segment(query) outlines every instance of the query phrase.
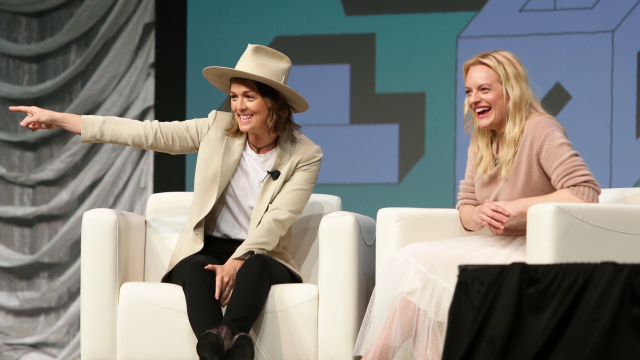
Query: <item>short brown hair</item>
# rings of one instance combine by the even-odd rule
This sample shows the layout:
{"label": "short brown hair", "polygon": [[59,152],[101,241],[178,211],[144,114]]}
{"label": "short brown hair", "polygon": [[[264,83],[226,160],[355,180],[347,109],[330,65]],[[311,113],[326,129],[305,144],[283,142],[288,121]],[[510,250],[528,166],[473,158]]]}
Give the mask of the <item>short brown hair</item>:
{"label": "short brown hair", "polygon": [[[281,93],[273,88],[258,81],[253,81],[256,85],[258,92],[265,102],[269,111],[267,122],[269,130],[272,135],[282,135],[286,130],[295,131],[300,130],[300,125],[294,122],[292,108]],[[226,131],[227,135],[232,136],[239,136],[241,133],[237,121],[234,121],[233,125]],[[230,97],[228,97],[222,109],[230,109]]]}

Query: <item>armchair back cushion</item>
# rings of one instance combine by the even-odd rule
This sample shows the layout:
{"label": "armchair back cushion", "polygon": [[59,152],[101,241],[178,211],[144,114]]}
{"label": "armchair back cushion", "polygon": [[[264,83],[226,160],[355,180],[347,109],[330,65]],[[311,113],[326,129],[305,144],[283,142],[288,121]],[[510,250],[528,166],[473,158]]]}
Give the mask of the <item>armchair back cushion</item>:
{"label": "armchair back cushion", "polygon": [[319,253],[319,241],[318,232],[322,218],[326,215],[338,211],[342,211],[342,203],[340,197],[322,194],[312,194],[300,217],[292,226],[292,236],[289,248],[289,252],[295,263],[299,268],[305,283],[318,285]]}
{"label": "armchair back cushion", "polygon": [[625,204],[640,205],[640,188],[633,187],[635,188],[618,188],[602,189],[602,192],[599,198],[599,202],[603,204]]}
{"label": "armchair back cushion", "polygon": [[[177,243],[179,235],[186,221],[193,198],[193,192],[171,192],[154,194],[149,198],[146,211],[146,221],[145,269],[144,282],[160,282],[168,267],[172,252]],[[292,238],[290,243],[289,252],[296,264],[300,269],[305,283],[318,284],[318,257],[319,253],[318,238],[318,229],[323,216],[329,213],[342,210],[341,199],[337,196],[318,194],[313,193],[300,218],[294,224],[292,228]]]}
{"label": "armchair back cushion", "polygon": [[180,234],[187,220],[191,205],[193,201],[193,192],[166,192],[151,195],[148,201],[146,211],[146,217],[145,268],[144,282],[160,282],[167,270],[171,256],[176,245]]}

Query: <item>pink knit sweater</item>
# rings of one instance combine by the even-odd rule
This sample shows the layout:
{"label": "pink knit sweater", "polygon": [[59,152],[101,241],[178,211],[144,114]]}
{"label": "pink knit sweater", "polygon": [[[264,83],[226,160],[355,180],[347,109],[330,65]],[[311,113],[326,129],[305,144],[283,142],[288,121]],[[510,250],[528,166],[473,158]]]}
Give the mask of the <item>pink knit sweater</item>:
{"label": "pink knit sweater", "polygon": [[[506,179],[499,179],[500,168],[496,167],[487,175],[475,176],[475,155],[471,145],[469,148],[465,179],[461,181],[457,207],[459,210],[468,205],[480,205],[487,199],[494,201],[509,201],[525,198],[546,195],[561,189],[567,189],[575,196],[588,202],[597,203],[601,190],[596,180],[581,157],[561,130],[552,119],[545,117],[535,117],[527,121],[522,139],[512,166]],[[505,228],[504,235],[524,235],[526,231],[526,220],[521,221]]]}

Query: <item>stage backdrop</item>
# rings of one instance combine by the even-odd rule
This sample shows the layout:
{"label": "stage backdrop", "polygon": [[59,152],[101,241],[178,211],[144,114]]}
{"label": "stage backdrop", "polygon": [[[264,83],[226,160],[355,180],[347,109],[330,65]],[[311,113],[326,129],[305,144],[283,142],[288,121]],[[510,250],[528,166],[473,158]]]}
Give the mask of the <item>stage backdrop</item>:
{"label": "stage backdrop", "polygon": [[[545,106],[565,127],[576,148],[584,157],[602,187],[628,187],[636,185],[640,178],[640,108],[638,104],[640,56],[640,11],[637,0],[519,0],[395,1],[391,0],[261,1],[230,2],[190,0],[188,4],[187,110],[188,118],[204,117],[224,101],[225,95],[209,84],[201,75],[202,68],[212,65],[233,67],[248,43],[267,45],[282,51],[294,62],[289,84],[310,100],[310,111],[295,116],[304,133],[322,147],[325,155],[316,192],[339,195],[343,200],[345,209],[374,217],[379,208],[392,206],[415,207],[453,207],[465,164],[470,135],[464,134],[462,109],[464,90],[460,69],[465,60],[482,51],[501,49],[515,52],[529,69],[533,87]],[[188,190],[192,190],[196,154],[187,157],[186,181]]]}
{"label": "stage backdrop", "polygon": [[31,132],[18,126],[24,115],[9,112],[8,105],[31,105],[79,114],[115,115],[138,119],[154,119],[155,0],[0,0],[0,360],[80,360],[80,239],[82,215],[87,210],[104,207],[144,214],[146,202],[153,189],[153,153],[114,145],[82,144],[80,137],[60,130]]}

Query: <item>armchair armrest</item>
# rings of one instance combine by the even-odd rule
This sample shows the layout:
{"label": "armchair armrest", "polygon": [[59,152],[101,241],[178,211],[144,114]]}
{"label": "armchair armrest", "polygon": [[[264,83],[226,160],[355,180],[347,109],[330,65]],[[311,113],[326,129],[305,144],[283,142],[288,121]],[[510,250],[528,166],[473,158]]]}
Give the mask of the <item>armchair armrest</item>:
{"label": "armchair armrest", "polygon": [[354,346],[374,285],[375,251],[375,222],[372,218],[358,214],[342,211],[337,211],[324,216],[319,226],[318,311],[318,359],[351,359]]}
{"label": "armchair armrest", "polygon": [[546,203],[533,206],[529,209],[527,217],[527,262],[534,264],[544,263],[613,261],[620,262],[640,262],[640,205],[614,204],[552,203]]}
{"label": "armchair armrest", "polygon": [[468,233],[462,226],[459,217],[459,211],[455,209],[404,208],[383,208],[378,211],[376,230],[377,241],[376,248],[376,274],[380,274],[388,260],[397,252],[404,247],[411,244],[424,241],[437,240],[476,235],[490,235],[487,229]]}
{"label": "armchair armrest", "polygon": [[116,359],[117,313],[119,290],[122,283],[129,281],[143,281],[144,262],[145,220],[143,216],[127,212],[108,209],[94,209],[84,213],[82,222],[81,239],[81,351],[83,360],[106,359]]}

